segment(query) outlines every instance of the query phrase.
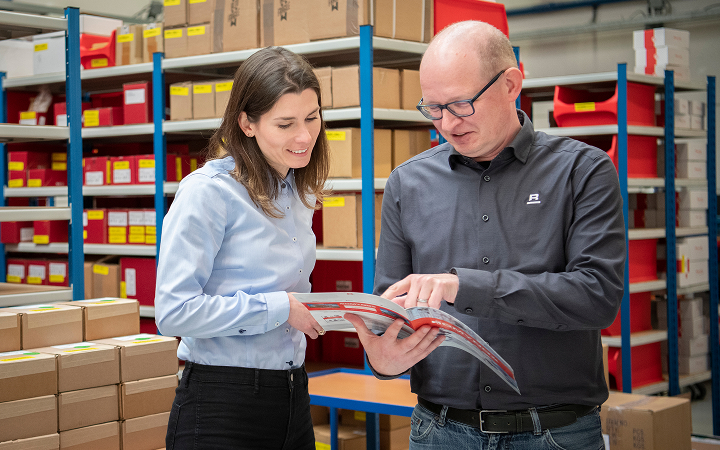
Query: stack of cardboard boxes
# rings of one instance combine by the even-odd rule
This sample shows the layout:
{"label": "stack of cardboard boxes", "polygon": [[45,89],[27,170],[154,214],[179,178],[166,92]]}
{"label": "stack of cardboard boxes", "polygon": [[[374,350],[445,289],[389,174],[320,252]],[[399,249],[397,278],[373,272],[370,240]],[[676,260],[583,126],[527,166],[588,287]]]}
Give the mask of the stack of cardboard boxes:
{"label": "stack of cardboard boxes", "polygon": [[1,333],[0,352],[0,448],[31,448],[99,448],[156,449],[162,447],[177,380],[178,361],[176,357],[177,339],[153,335],[139,335],[139,310],[137,301],[106,298],[81,301],[0,309]]}
{"label": "stack of cardboard boxes", "polygon": [[[338,435],[338,448],[344,450],[363,450],[367,447],[366,430],[366,414],[362,411],[340,409],[338,412],[339,416]],[[379,414],[380,434],[380,450],[404,450],[409,447],[410,425],[410,417]],[[330,441],[329,408],[312,404],[311,408],[317,449],[330,449]]]}
{"label": "stack of cardboard boxes", "polygon": [[689,56],[689,43],[690,35],[688,31],[666,28],[656,28],[645,30],[633,31],[633,45],[635,52],[635,73],[659,76],[664,76],[665,69],[674,71],[674,81],[690,81]]}
{"label": "stack of cardboard boxes", "polygon": [[170,120],[185,120],[215,118],[223,116],[229,100],[233,83],[233,79],[223,79],[206,81],[174,83],[170,87]]}
{"label": "stack of cardboard boxes", "polygon": [[[679,374],[684,375],[699,373],[709,370],[709,318],[704,313],[703,298],[690,296],[679,297],[678,306],[678,366]],[[663,300],[658,302],[656,307],[657,325],[659,329],[667,329],[667,302]],[[663,370],[667,373],[667,361],[668,351],[667,342],[662,343]]]}

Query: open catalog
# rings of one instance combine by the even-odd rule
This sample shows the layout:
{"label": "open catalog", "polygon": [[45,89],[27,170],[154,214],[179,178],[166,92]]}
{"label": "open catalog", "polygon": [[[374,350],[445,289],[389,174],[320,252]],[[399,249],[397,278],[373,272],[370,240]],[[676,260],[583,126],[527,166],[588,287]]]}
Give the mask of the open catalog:
{"label": "open catalog", "polygon": [[327,331],[353,328],[352,324],[344,318],[345,313],[352,313],[360,317],[371,331],[376,334],[382,334],[397,319],[401,319],[405,322],[397,338],[405,338],[424,325],[440,328],[440,334],[446,337],[440,346],[451,346],[467,352],[483,362],[520,395],[512,367],[475,332],[453,316],[438,309],[427,307],[416,307],[405,309],[390,300],[371,294],[347,292],[333,292],[331,293],[293,293],[294,297],[305,305],[319,324]]}

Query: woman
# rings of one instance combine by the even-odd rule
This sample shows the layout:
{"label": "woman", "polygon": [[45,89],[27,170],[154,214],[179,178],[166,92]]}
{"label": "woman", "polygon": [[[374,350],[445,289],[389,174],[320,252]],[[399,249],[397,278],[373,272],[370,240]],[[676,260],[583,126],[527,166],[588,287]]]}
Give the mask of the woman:
{"label": "woman", "polygon": [[321,112],[319,83],[306,59],[282,48],[268,47],[253,54],[237,70],[223,122],[210,141],[209,162],[182,181],[164,223],[159,258],[155,305],[157,328],[162,334],[182,337],[177,356],[186,363],[171,412],[166,441],[167,449],[315,449],[304,360],[306,344],[304,333],[314,340],[324,331],[291,292],[310,292],[309,276],[315,264],[315,237],[310,226],[317,200],[321,201],[328,172],[328,147]]}

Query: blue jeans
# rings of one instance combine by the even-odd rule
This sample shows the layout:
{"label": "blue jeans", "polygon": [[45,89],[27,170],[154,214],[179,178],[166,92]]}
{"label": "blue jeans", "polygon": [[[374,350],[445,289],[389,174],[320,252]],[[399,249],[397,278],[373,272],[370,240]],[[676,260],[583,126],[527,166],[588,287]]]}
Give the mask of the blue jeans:
{"label": "blue jeans", "polygon": [[411,420],[410,450],[430,449],[437,450],[458,450],[463,449],[488,450],[604,450],[605,446],[602,434],[600,417],[598,409],[578,419],[574,424],[535,433],[530,432],[507,434],[483,433],[477,428],[447,419],[443,415],[436,415],[420,405],[416,405]]}

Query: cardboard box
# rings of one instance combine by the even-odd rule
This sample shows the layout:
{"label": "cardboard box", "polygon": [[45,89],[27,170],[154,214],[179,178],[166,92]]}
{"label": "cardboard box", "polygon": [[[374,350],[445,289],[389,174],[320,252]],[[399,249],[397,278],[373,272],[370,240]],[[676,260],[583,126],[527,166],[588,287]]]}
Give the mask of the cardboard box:
{"label": "cardboard box", "polygon": [[134,176],[137,184],[153,184],[155,181],[155,161],[153,153],[148,155],[135,155],[135,168],[136,172]]}
{"label": "cardboard box", "polygon": [[416,110],[416,107],[422,97],[422,91],[420,85],[419,70],[402,69],[400,72],[400,85],[401,93],[400,91],[401,109],[408,110]]}
{"label": "cardboard box", "polygon": [[50,154],[45,152],[33,151],[8,151],[8,163],[7,170],[11,172],[15,171],[20,172],[24,172],[31,169],[46,168],[50,168]]}
{"label": "cardboard box", "polygon": [[6,73],[7,78],[33,76],[33,51],[34,47],[31,41],[16,39],[5,39],[0,42],[0,71]]}
{"label": "cardboard box", "polygon": [[57,400],[55,395],[44,396],[0,403],[0,442],[8,441],[52,434],[58,431],[58,421]]}
{"label": "cardboard box", "polygon": [[187,0],[166,0],[164,3],[163,16],[164,26],[169,27],[180,25],[184,25],[188,23],[188,7]]}
{"label": "cardboard box", "polygon": [[0,450],[58,450],[60,445],[59,434],[55,433],[49,435],[33,437],[29,438],[0,443]]}
{"label": "cardboard box", "polygon": [[[332,86],[333,108],[354,107],[360,106],[360,95],[359,66],[336,67],[332,67]],[[373,108],[400,109],[400,71],[396,69],[373,67]]]}
{"label": "cardboard box", "polygon": [[84,264],[84,296],[87,297],[92,296],[93,290],[93,262],[85,261]]}
{"label": "cardboard box", "polygon": [[153,62],[153,54],[157,52],[164,53],[164,42],[163,23],[152,23],[143,25],[143,62]]}
{"label": "cardboard box", "polygon": [[97,299],[80,300],[61,303],[68,305],[82,308],[83,314],[83,339],[87,341],[126,335],[139,334],[139,305],[137,301],[119,298],[95,298]]}
{"label": "cardboard box", "polygon": [[134,155],[130,155],[126,156],[110,157],[112,180],[112,185],[123,184],[136,184],[137,180],[136,173],[137,173],[136,164],[136,159]]}
{"label": "cardboard box", "polygon": [[215,98],[214,85],[212,81],[200,81],[193,83],[192,92],[193,96],[192,103],[193,118],[196,119],[211,118],[215,117]]}
{"label": "cardboard box", "polygon": [[169,375],[167,376],[140,380],[136,381],[124,382],[120,384],[120,401],[121,419],[124,420],[166,412],[170,412],[175,396],[175,390],[178,385],[178,379],[177,375]]}
{"label": "cardboard box", "polygon": [[127,83],[123,84],[124,103],[123,104],[123,118],[124,124],[131,124],[148,123],[152,122],[152,95],[149,81],[135,83]]}
{"label": "cardboard box", "polygon": [[[367,446],[366,432],[364,428],[352,427],[341,425],[339,425],[337,434],[338,444],[338,450],[365,450]],[[319,443],[330,447],[330,424],[326,425],[318,425],[314,426],[316,445]]]}
{"label": "cardboard box", "polygon": [[128,449],[141,450],[152,450],[164,448],[170,412],[150,415],[127,420],[121,422],[121,428],[123,447]]}
{"label": "cardboard box", "polygon": [[215,117],[223,117],[229,101],[232,89],[233,83],[233,79],[228,79],[224,80],[219,80],[214,82],[215,100]]}
{"label": "cardboard box", "polygon": [[155,291],[156,285],[156,258],[142,258],[124,257],[120,259],[121,281],[120,289],[122,298],[137,299],[140,305],[154,306]]}
{"label": "cardboard box", "polygon": [[[330,167],[329,178],[361,178],[361,130],[357,128],[338,129],[326,130],[330,151]],[[392,170],[392,130],[384,129],[374,129],[374,178],[388,178]]]}
{"label": "cardboard box", "polygon": [[123,125],[123,108],[119,106],[113,106],[111,107],[103,107],[87,109],[83,112],[83,127],[102,127]]}
{"label": "cardboard box", "polygon": [[374,27],[376,36],[420,42],[428,42],[432,35],[433,24],[432,19],[432,0],[394,0],[392,1],[375,1],[374,6]]}
{"label": "cardboard box", "polygon": [[708,371],[710,367],[709,354],[705,354],[703,355],[687,356],[683,355],[679,355],[678,362],[678,370],[680,375],[688,375]]}
{"label": "cardboard box", "polygon": [[143,63],[143,25],[125,25],[117,28],[116,35],[115,66]]}
{"label": "cardboard box", "polygon": [[213,28],[211,22],[210,22],[187,26],[187,55],[184,56],[192,56],[203,55],[212,53],[213,47]]}
{"label": "cardboard box", "polygon": [[661,27],[652,29],[633,31],[633,48],[644,48],[668,45],[684,48],[689,48],[689,43],[690,35],[689,31]]}
{"label": "cardboard box", "polygon": [[[362,213],[361,198],[360,194],[352,195],[326,197],[323,202],[323,245],[327,247],[362,248],[362,222],[361,217]],[[383,194],[375,193],[375,247],[379,244],[381,210]]]}
{"label": "cardboard box", "polygon": [[32,111],[21,111],[20,113],[19,124],[24,125],[47,125],[47,113]]}
{"label": "cardboard box", "polygon": [[676,156],[677,160],[707,161],[707,143],[706,139],[676,139],[675,144]]}
{"label": "cardboard box", "polygon": [[27,269],[28,273],[26,281],[28,284],[41,285],[47,285],[47,262],[40,260],[29,260],[28,262]]}
{"label": "cardboard box", "polygon": [[311,11],[308,3],[303,4],[299,2],[293,3],[283,0],[260,0],[261,4],[260,17],[260,47],[275,46],[282,46],[292,44],[310,42],[310,25],[309,20],[310,14],[316,13]]}
{"label": "cardboard box", "polygon": [[33,243],[38,244],[46,244],[60,242],[68,242],[68,221],[48,220],[38,220],[33,223],[34,232],[33,230]]}
{"label": "cardboard box", "polygon": [[103,244],[107,243],[108,229],[108,217],[106,209],[93,209],[83,211],[83,224],[84,228],[83,235],[85,243],[99,244]]}
{"label": "cardboard box", "polygon": [[[411,427],[409,425],[405,427],[392,430],[380,430],[380,447],[389,450],[404,450],[408,449],[410,438]],[[408,421],[411,418],[407,417]]]}
{"label": "cardboard box", "polygon": [[164,37],[164,42],[165,58],[172,58],[188,56],[188,48],[187,29],[186,25],[181,27],[173,28],[166,28],[163,33]]}
{"label": "cardboard box", "polygon": [[57,364],[57,373],[56,392],[66,392],[111,385],[119,383],[120,358],[118,349],[113,346],[87,342],[76,343],[33,349],[37,353],[54,356]]}
{"label": "cardboard box", "polygon": [[135,381],[148,378],[153,378],[176,374],[178,370],[177,347],[179,342],[173,337],[148,334],[137,334],[139,335],[117,337],[112,339],[104,339],[96,341],[103,344],[114,345],[120,348],[121,362],[121,382]]}
{"label": "cardboard box", "polygon": [[170,109],[170,120],[189,120],[193,118],[193,105],[192,82],[181,82],[170,85],[170,97],[169,101]]}
{"label": "cardboard box", "polygon": [[331,78],[332,71],[332,67],[322,67],[320,68],[315,68],[314,72],[319,81],[321,93],[321,97],[320,102],[322,107],[328,109],[333,107],[332,96],[332,76]]}
{"label": "cardboard box", "polygon": [[119,403],[118,384],[99,387],[58,393],[58,415],[59,431],[64,431],[119,420],[119,414],[118,407]]}
{"label": "cardboard box", "polygon": [[112,180],[111,179],[110,158],[106,156],[96,157],[83,158],[84,185],[91,186],[110,185]]}
{"label": "cardboard box", "polygon": [[50,73],[65,72],[65,31],[60,31],[37,35],[32,36],[33,46],[33,74],[38,75]]}
{"label": "cardboard box", "polygon": [[20,316],[15,313],[0,311],[0,352],[7,352],[16,351],[21,349],[21,331]]}
{"label": "cardboard box", "polygon": [[60,432],[60,448],[63,450],[121,450],[120,423],[116,421],[111,422],[75,429]]}
{"label": "cardboard box", "polygon": [[113,244],[127,244],[128,228],[128,214],[127,210],[108,210],[108,243]]}
{"label": "cardboard box", "polygon": [[251,49],[260,47],[260,12],[259,7],[261,3],[257,0],[224,0],[224,7],[222,11],[216,9],[216,15],[213,23],[215,30],[215,35],[221,37],[221,48],[214,50],[225,52]]}
{"label": "cardboard box", "polygon": [[413,157],[432,147],[431,138],[429,130],[424,129],[420,130],[397,130],[392,130],[392,167],[393,169],[404,162]]}
{"label": "cardboard box", "polygon": [[8,187],[10,188],[25,187],[26,181],[26,171],[19,172],[21,171],[8,171]]}
{"label": "cardboard box", "polygon": [[27,187],[67,186],[67,170],[39,169],[32,169],[27,171]]}
{"label": "cardboard box", "polygon": [[187,24],[198,24],[212,21],[213,15],[216,8],[216,4],[215,0],[189,0],[187,8]]}
{"label": "cardboard box", "polygon": [[57,304],[36,304],[9,308],[7,312],[18,312],[21,317],[22,349],[30,349],[65,344],[82,341],[82,312],[80,308]]}
{"label": "cardboard box", "polygon": [[681,160],[677,161],[676,168],[676,178],[702,179],[706,179],[706,162],[702,161],[685,161]]}
{"label": "cardboard box", "polygon": [[55,395],[58,389],[57,380],[57,370],[55,358],[50,355],[40,353],[34,351],[17,351],[0,353],[0,402],[5,402],[49,395]]}
{"label": "cardboard box", "polygon": [[360,30],[360,26],[370,24],[370,14],[372,7],[367,0],[349,2],[339,1],[314,0],[312,3],[312,16],[316,23],[324,25],[309,28],[310,40],[316,40],[358,35]]}
{"label": "cardboard box", "polygon": [[15,258],[7,258],[7,266],[6,281],[9,283],[16,283],[20,284],[26,282],[27,264],[27,260]]}
{"label": "cardboard box", "polygon": [[[120,276],[119,275],[119,265],[116,257],[106,257],[94,263],[92,269],[93,288],[91,296],[95,298],[112,297],[119,297]],[[86,295],[90,295],[88,292]]]}
{"label": "cardboard box", "polygon": [[[389,431],[403,429],[410,426],[412,418],[408,417],[383,414],[379,414],[379,425],[381,431]],[[341,424],[351,426],[366,426],[366,412],[362,411],[355,411],[343,409],[339,410]],[[405,443],[407,446],[407,438]]]}
{"label": "cardboard box", "polygon": [[4,244],[16,244],[22,242],[32,242],[34,232],[33,223],[32,221],[23,221],[21,222],[4,222],[0,223],[0,241]]}

